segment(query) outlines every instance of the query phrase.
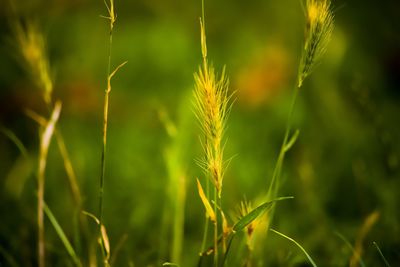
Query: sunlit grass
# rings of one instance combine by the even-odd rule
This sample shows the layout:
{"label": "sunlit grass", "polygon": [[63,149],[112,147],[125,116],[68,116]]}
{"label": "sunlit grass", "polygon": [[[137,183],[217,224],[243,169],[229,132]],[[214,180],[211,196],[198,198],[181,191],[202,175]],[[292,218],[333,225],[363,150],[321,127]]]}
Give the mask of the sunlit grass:
{"label": "sunlit grass", "polygon": [[[333,36],[334,22],[333,8],[330,0],[305,0],[303,8],[305,17],[303,46],[298,42],[300,57],[285,76],[294,84],[289,106],[279,106],[279,114],[265,114],[273,108],[248,111],[239,103],[236,107],[235,98],[237,70],[230,66],[219,68],[218,61],[226,55],[216,53],[234,44],[221,42],[218,25],[230,17],[216,12],[221,7],[219,3],[207,2],[207,19],[204,0],[199,2],[195,13],[200,15],[200,34],[197,42],[200,65],[194,75],[194,83],[185,85],[192,95],[181,100],[181,110],[174,105],[164,106],[170,99],[153,99],[139,105],[141,88],[114,80],[117,73],[130,75],[134,79],[144,79],[150,89],[157,72],[134,72],[127,66],[119,73],[126,61],[114,68],[113,60],[124,56],[116,48],[133,45],[127,39],[113,47],[113,37],[120,34],[118,11],[123,19],[127,12],[119,9],[113,0],[104,1],[107,13],[100,21],[107,21],[107,54],[99,53],[107,69],[104,84],[104,103],[95,95],[92,100],[100,105],[93,114],[100,115],[101,124],[94,123],[102,134],[92,139],[99,144],[90,155],[98,153],[99,158],[90,160],[74,157],[81,154],[80,147],[75,147],[71,154],[62,134],[63,116],[72,106],[64,101],[62,114],[60,97],[66,97],[56,89],[67,90],[66,82],[56,84],[56,71],[49,56],[47,40],[37,24],[14,23],[14,42],[32,84],[40,96],[40,103],[32,106],[45,106],[40,112],[30,106],[24,113],[38,124],[39,136],[37,146],[26,146],[26,136],[20,137],[11,128],[1,126],[0,130],[20,156],[37,160],[37,185],[33,190],[28,181],[20,191],[23,196],[37,195],[37,214],[33,213],[20,195],[13,196],[28,218],[18,223],[27,225],[23,233],[16,233],[14,240],[24,235],[29,242],[22,248],[28,256],[26,260],[19,259],[10,247],[16,248],[18,244],[0,245],[0,260],[11,266],[20,266],[18,262],[29,263],[43,267],[63,264],[79,266],[196,266],[265,266],[286,265],[297,252],[283,249],[268,235],[272,232],[294,243],[304,254],[312,266],[339,257],[342,247],[320,233],[337,223],[329,213],[349,211],[321,211],[334,201],[327,196],[314,204],[305,195],[313,190],[319,191],[318,196],[334,190],[328,187],[328,182],[336,173],[327,178],[315,171],[324,167],[315,166],[325,161],[331,147],[313,148],[319,143],[301,138],[310,128],[302,126],[301,135],[294,118],[299,110],[301,116],[309,116],[302,105],[319,105],[318,101],[309,101],[313,91],[305,92],[311,86],[321,87],[323,77],[317,70]],[[355,230],[352,243],[339,234],[347,247],[347,256],[332,262],[348,261],[351,266],[368,266],[374,256],[388,267],[391,255],[374,244],[378,253],[370,255],[364,251],[368,235],[380,221],[387,224],[389,216],[380,209],[366,217],[363,224]],[[303,174],[298,180],[296,169],[290,170],[290,163],[295,166],[303,164],[304,153],[308,156],[307,176],[318,177],[319,188],[306,185],[305,194],[298,194],[296,183],[308,182]],[[285,127],[283,136],[271,138],[260,131],[253,140],[238,141],[231,128],[246,135],[246,131],[261,129],[275,131],[274,126]],[[244,158],[239,151],[250,150],[249,143],[260,150],[277,150],[276,158]],[[143,118],[149,128],[142,132],[140,126],[121,127],[128,139],[118,140],[120,134],[114,134],[118,128],[119,116],[136,125],[136,118]],[[264,117],[273,118],[268,124],[243,127],[246,123],[237,124],[237,114],[248,112],[243,118],[256,117],[251,123],[260,124]],[[302,211],[304,218],[299,218],[297,212],[287,212],[307,205],[319,206],[318,216],[308,218],[309,210]],[[69,195],[62,210],[55,204],[65,188]],[[100,172],[86,173],[80,170],[86,170],[88,163],[100,167]],[[190,74],[196,68],[192,58],[191,68],[187,67],[178,75]],[[29,236],[36,233],[29,225],[36,215],[37,238]],[[131,99],[123,99],[128,92],[138,97],[138,102],[130,103]],[[160,47],[172,46],[166,38],[157,40]],[[133,143],[144,145],[140,154],[132,148]],[[296,240],[271,228],[293,233]],[[174,104],[179,101],[175,91],[170,90]],[[51,47],[51,55],[55,56],[61,47]],[[234,28],[224,27],[224,31],[237,35]],[[143,27],[132,22],[122,21],[130,27]],[[246,180],[250,192],[239,186],[245,183],[239,179]],[[300,96],[309,98],[298,106]],[[395,166],[396,158],[391,154],[391,166]],[[354,168],[353,173],[359,171],[353,162],[347,162]],[[260,179],[253,174],[257,172],[268,179]],[[56,147],[50,146],[52,138],[57,140]],[[360,179],[358,186],[362,187],[368,184]],[[147,63],[137,59],[135,66]],[[310,236],[298,234],[306,229]],[[46,185],[49,179],[57,188]],[[150,102],[155,108],[144,109]],[[103,91],[96,84],[96,94]],[[316,77],[315,84],[311,82],[310,76]],[[243,168],[239,174],[233,167]],[[227,72],[233,78],[230,85]],[[137,40],[147,46],[146,40]],[[158,130],[163,134],[150,134]],[[363,200],[363,187],[359,199]],[[7,235],[3,240],[12,241]],[[365,180],[370,178],[366,170]],[[109,217],[109,209],[115,209]],[[91,177],[99,178],[95,183]],[[94,191],[100,198],[92,196]],[[245,15],[242,22],[246,26]],[[239,13],[235,18],[242,19]],[[131,32],[125,28],[120,31]]]}

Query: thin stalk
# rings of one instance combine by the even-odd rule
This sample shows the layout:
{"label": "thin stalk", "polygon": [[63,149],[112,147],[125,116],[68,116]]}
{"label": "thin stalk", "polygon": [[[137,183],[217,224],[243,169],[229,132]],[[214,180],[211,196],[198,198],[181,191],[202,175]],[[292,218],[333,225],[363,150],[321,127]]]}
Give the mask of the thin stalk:
{"label": "thin stalk", "polygon": [[[291,126],[293,114],[300,87],[296,85],[295,86],[291,102],[291,104],[286,123],[286,128],[283,140],[281,146],[278,158],[274,169],[271,183],[268,192],[268,196],[274,198],[276,197],[276,192],[277,188],[276,184],[278,177],[280,177],[282,167],[286,152],[285,148],[288,142],[290,131],[291,133]],[[273,196],[270,195],[273,194]]]}
{"label": "thin stalk", "polygon": [[[195,92],[197,115],[204,134],[205,143],[202,143],[205,155],[204,160],[200,165],[205,171],[207,177],[207,181],[211,180],[214,186],[214,195],[212,198],[214,202],[214,209],[205,205],[208,210],[208,214],[214,225],[214,241],[213,239],[214,266],[218,266],[218,244],[219,220],[220,215],[218,215],[219,205],[221,196],[223,175],[223,147],[221,146],[225,125],[226,116],[229,110],[228,103],[230,100],[228,93],[228,80],[225,74],[225,69],[220,76],[216,74],[214,68],[208,66],[207,53],[206,36],[204,4],[204,0],[202,0],[202,17],[200,18],[202,63],[198,73],[195,76],[196,87]],[[209,196],[202,194],[203,203],[208,203]],[[204,247],[205,241],[208,235],[206,231],[204,234],[202,247]],[[207,224],[204,230],[208,230]],[[214,214],[212,217],[210,213]]]}
{"label": "thin stalk", "polygon": [[60,131],[59,131],[56,126],[55,135],[60,153],[63,159],[64,165],[65,170],[68,178],[71,189],[72,196],[76,205],[79,211],[81,208],[82,201],[81,199],[81,195],[77,181],[76,175],[71,162],[68,151],[65,144],[64,139]]}
{"label": "thin stalk", "polygon": [[[204,250],[205,251],[207,241],[209,224],[209,220],[207,216],[206,216],[205,220],[203,238],[202,237],[201,254]],[[204,53],[204,50],[202,46],[202,52],[203,65],[204,73],[206,73],[208,68],[207,65],[207,55],[208,54]],[[204,5],[204,0],[202,0],[202,23],[204,31],[205,31],[205,13],[204,9],[205,3]],[[210,193],[210,183],[209,179],[206,179],[206,195],[207,199],[209,199]]]}
{"label": "thin stalk", "polygon": [[39,165],[38,170],[38,190],[37,211],[38,233],[38,263],[39,267],[45,267],[45,243],[44,220],[44,201],[45,179],[45,170],[46,168],[48,151],[51,139],[54,132],[55,125],[59,117],[61,109],[61,103],[57,102],[54,108],[50,118],[44,129],[40,139]]}
{"label": "thin stalk", "polygon": [[373,242],[373,244],[376,248],[383,261],[384,262],[386,267],[390,267],[390,264],[389,263],[384,256],[381,250],[376,242]]}
{"label": "thin stalk", "polygon": [[305,42],[299,66],[296,80],[296,84],[288,117],[285,134],[273,174],[272,180],[268,192],[268,197],[275,197],[278,189],[278,184],[285,155],[297,137],[298,133],[293,136],[288,143],[291,125],[291,120],[299,89],[300,89],[304,81],[311,73],[313,69],[324,53],[331,37],[333,29],[333,15],[331,11],[329,0],[323,1],[317,1],[311,0],[306,2],[307,29]]}
{"label": "thin stalk", "polygon": [[313,267],[317,267],[316,263],[315,263],[311,257],[303,247],[296,241],[292,238],[291,238],[284,234],[273,229],[270,229],[270,231],[271,231],[282,237],[287,239],[292,242],[298,247],[301,249],[301,250],[305,255]]}
{"label": "thin stalk", "polygon": [[214,193],[214,211],[215,215],[214,232],[214,266],[217,267],[218,267],[218,212],[218,203],[217,205],[218,195],[217,188],[215,188]]}
{"label": "thin stalk", "polygon": [[27,150],[19,138],[10,130],[4,127],[0,126],[0,133],[2,133],[14,143],[17,147],[23,156],[26,158],[28,157],[28,153]]}
{"label": "thin stalk", "polygon": [[72,260],[76,266],[81,267],[82,265],[76,253],[68,239],[65,234],[62,228],[59,224],[57,220],[52,212],[45,202],[44,204],[44,211],[48,217],[56,232],[61,240],[67,251]]}
{"label": "thin stalk", "polygon": [[108,13],[108,17],[103,17],[109,20],[110,31],[109,32],[109,49],[108,54],[107,77],[107,87],[104,94],[103,119],[103,141],[101,157],[101,172],[100,176],[99,197],[99,225],[98,232],[103,260],[104,266],[109,266],[108,257],[109,251],[104,251],[106,250],[105,245],[106,243],[102,234],[103,222],[103,202],[104,186],[106,162],[107,138],[108,118],[109,105],[109,101],[111,89],[111,80],[120,67],[121,67],[127,62],[125,62],[120,65],[112,72],[111,71],[112,42],[113,40],[113,29],[116,18],[115,10],[114,5],[114,0],[109,0],[109,4],[104,0]]}
{"label": "thin stalk", "polygon": [[[101,226],[103,222],[103,199],[104,185],[105,169],[107,142],[108,115],[109,105],[109,101],[111,88],[109,85],[105,91],[104,99],[103,114],[103,142],[101,158],[101,173],[100,177],[99,200],[99,234],[101,231]],[[110,30],[109,41],[108,62],[107,73],[108,85],[110,80],[109,78],[111,74],[111,64],[112,42],[112,36],[113,28],[111,25]]]}
{"label": "thin stalk", "polygon": [[172,261],[180,264],[184,232],[184,210],[186,194],[186,189],[185,176],[186,175],[182,174],[178,177],[179,181],[176,185],[177,195],[175,203],[173,230],[172,253]]}

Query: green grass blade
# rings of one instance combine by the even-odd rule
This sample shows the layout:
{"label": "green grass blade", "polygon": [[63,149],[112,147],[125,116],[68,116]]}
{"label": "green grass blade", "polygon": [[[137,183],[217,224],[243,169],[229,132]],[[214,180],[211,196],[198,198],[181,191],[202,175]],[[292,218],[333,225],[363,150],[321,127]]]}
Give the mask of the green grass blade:
{"label": "green grass blade", "polygon": [[254,209],[246,215],[241,218],[233,227],[233,231],[236,232],[243,230],[246,226],[256,219],[262,214],[270,208],[271,208],[274,203],[278,201],[289,199],[291,199],[294,197],[281,197],[270,201],[268,201],[262,204],[256,208]]}
{"label": "green grass blade", "polygon": [[234,238],[235,236],[236,235],[232,235],[228,243],[228,245],[226,251],[225,251],[222,263],[222,266],[226,266],[225,265],[228,255],[229,252]]}
{"label": "green grass blade", "polygon": [[0,126],[0,132],[2,133],[14,143],[17,147],[24,157],[28,157],[28,153],[27,150],[19,138],[10,130],[4,127]]}
{"label": "green grass blade", "polygon": [[68,253],[75,264],[75,265],[80,267],[82,266],[80,261],[77,256],[72,246],[58,222],[46,203],[45,202],[43,207],[45,214],[46,214],[57,233],[59,237],[64,245]]}
{"label": "green grass blade", "polygon": [[377,243],[375,242],[373,242],[373,243],[381,257],[386,266],[386,267],[390,267],[390,265],[384,256]]}
{"label": "green grass blade", "polygon": [[293,239],[273,229],[271,229],[269,230],[291,241],[297,246],[301,249],[308,259],[312,265],[313,267],[317,267],[316,263],[313,261],[311,257],[301,245]]}

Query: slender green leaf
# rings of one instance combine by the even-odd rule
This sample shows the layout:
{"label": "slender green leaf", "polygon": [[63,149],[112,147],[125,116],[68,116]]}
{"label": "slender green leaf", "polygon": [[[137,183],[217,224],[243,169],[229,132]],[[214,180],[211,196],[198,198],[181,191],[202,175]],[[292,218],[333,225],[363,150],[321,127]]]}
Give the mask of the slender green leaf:
{"label": "slender green leaf", "polygon": [[27,150],[21,140],[10,130],[4,127],[0,126],[0,132],[2,133],[14,143],[17,147],[21,153],[24,157],[28,157],[28,153]]}
{"label": "slender green leaf", "polygon": [[254,209],[246,215],[241,218],[233,227],[233,231],[236,232],[243,230],[246,226],[256,219],[262,214],[270,208],[271,208],[274,203],[278,201],[289,199],[290,199],[294,198],[290,196],[291,197],[282,197],[274,199],[275,200],[268,201],[262,204],[256,208]]}
{"label": "slender green leaf", "polygon": [[46,203],[44,203],[43,209],[57,233],[59,237],[64,245],[68,253],[72,259],[76,266],[82,266],[80,261],[77,256],[72,246],[58,222]]}

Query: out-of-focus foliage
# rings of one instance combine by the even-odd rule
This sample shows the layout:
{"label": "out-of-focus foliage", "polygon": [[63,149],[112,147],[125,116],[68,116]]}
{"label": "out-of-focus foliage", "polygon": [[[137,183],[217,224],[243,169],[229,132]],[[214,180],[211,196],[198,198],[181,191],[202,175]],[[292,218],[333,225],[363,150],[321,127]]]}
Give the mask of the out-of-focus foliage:
{"label": "out-of-focus foliage", "polygon": [[[331,2],[335,13],[335,27],[325,55],[301,89],[293,118],[294,128],[300,128],[300,138],[287,155],[283,168],[282,196],[295,196],[293,200],[282,201],[277,206],[272,227],[299,242],[320,266],[347,266],[355,254],[335,232],[346,238],[368,266],[384,266],[381,257],[372,242],[377,243],[388,262],[393,266],[400,263],[400,126],[400,42],[399,1],[337,1]],[[171,237],[168,207],[174,207],[173,196],[177,191],[186,196],[181,266],[196,266],[201,243],[205,211],[197,192],[196,178],[205,176],[194,160],[203,154],[199,139],[201,133],[193,115],[193,75],[201,61],[200,31],[201,1],[115,1],[117,20],[114,27],[112,66],[129,61],[114,79],[110,100],[108,142],[103,217],[110,241],[111,253],[121,244],[114,266],[128,266],[129,261],[138,266],[158,266],[171,258],[168,243]],[[85,0],[15,0],[6,2],[0,11],[0,228],[0,266],[35,266],[37,261],[36,206],[39,139],[38,124],[25,115],[27,109],[50,117],[42,92],[27,70],[16,40],[13,24],[16,20],[31,21],[44,33],[54,100],[62,100],[63,106],[58,123],[75,170],[85,211],[97,214],[100,167],[103,96],[107,80],[108,22],[99,16],[107,14],[103,1]],[[266,195],[284,130],[304,38],[306,21],[299,1],[222,1],[206,1],[208,55],[218,70],[225,65],[236,99],[227,121],[225,135],[228,141],[223,154],[228,158],[233,157],[224,177],[223,206],[231,223],[236,209],[243,197],[254,202]],[[46,170],[45,201],[79,255],[84,254],[85,244],[74,243],[73,202],[63,161],[54,139],[50,146]],[[293,243],[269,233],[264,244],[254,248],[254,259],[264,266],[307,266],[307,260]],[[48,266],[69,266],[69,257],[50,222],[45,220]],[[184,192],[170,186],[174,173],[182,173],[186,179],[179,186],[186,186]],[[9,131],[19,138],[27,152],[21,151]],[[160,110],[169,115],[170,129],[160,116]],[[239,265],[245,259],[245,255],[233,255]],[[96,227],[89,219],[88,227]],[[371,214],[378,217],[371,223]]]}

